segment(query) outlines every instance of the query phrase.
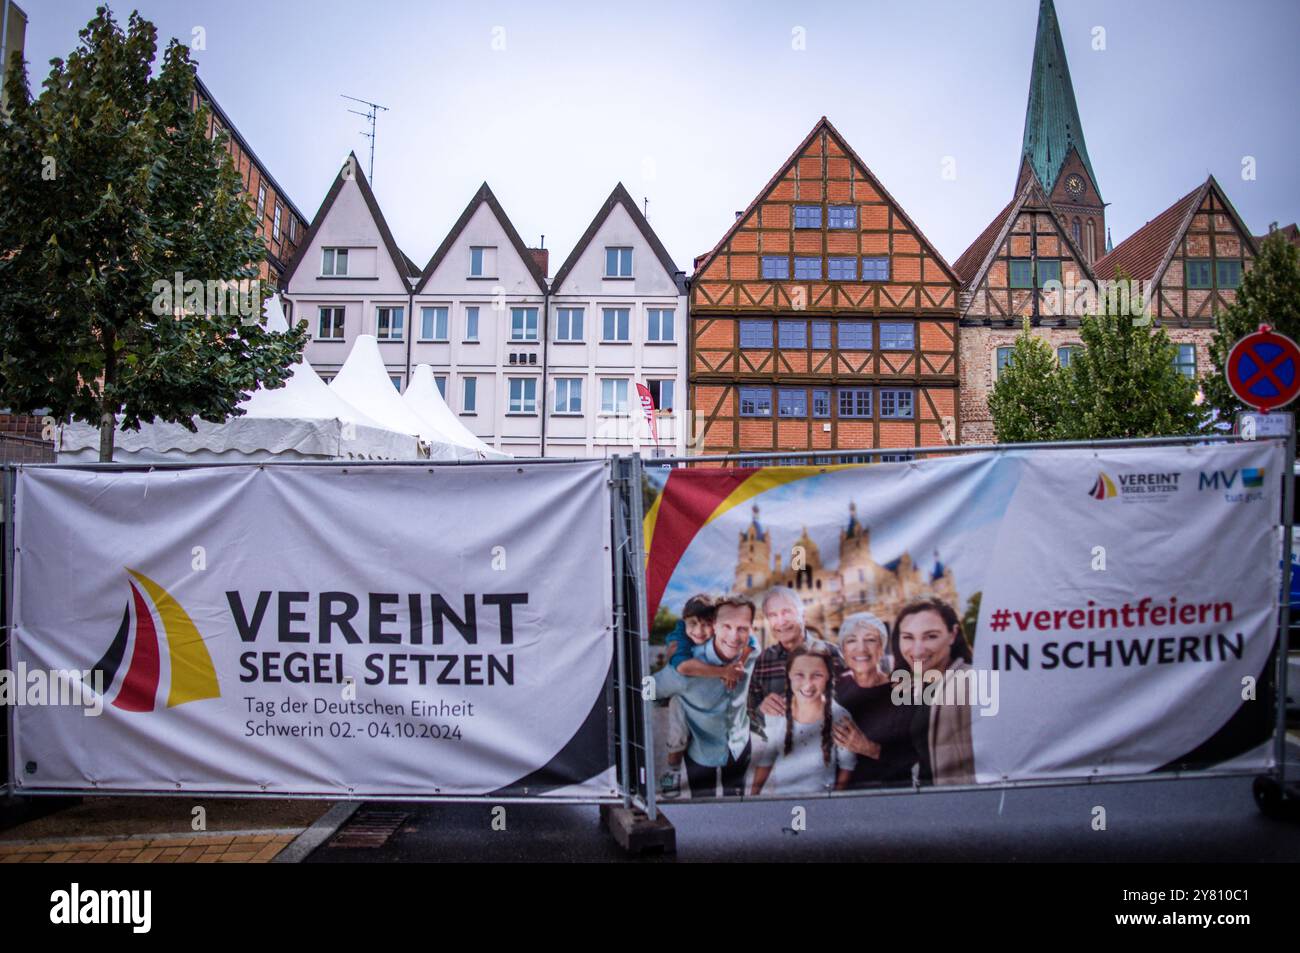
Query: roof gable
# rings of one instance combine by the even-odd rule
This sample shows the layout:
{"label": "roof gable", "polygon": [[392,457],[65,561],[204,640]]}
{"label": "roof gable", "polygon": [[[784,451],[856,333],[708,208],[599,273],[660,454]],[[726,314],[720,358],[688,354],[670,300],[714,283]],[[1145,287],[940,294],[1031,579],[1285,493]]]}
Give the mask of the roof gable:
{"label": "roof gable", "polygon": [[891,207],[927,254],[937,262],[945,275],[955,284],[959,284],[959,278],[948,263],[906,213],[902,207],[884,187],[866,164],[824,115],[745,209],[737,217],[713,249],[695,260],[695,278],[703,275],[739,232],[752,224],[756,211],[762,203],[769,199],[801,160],[808,161],[813,158],[805,155],[824,131],[862,175],[863,180]]}
{"label": "roof gable", "polygon": [[541,271],[536,260],[524,243],[489,186],[485,181],[479,188],[447,235],[431,257],[420,274],[419,281],[414,290],[417,294],[423,291],[430,279],[455,245],[481,206],[486,205],[494,216],[540,292],[545,293],[547,289],[546,277]]}
{"label": "roof gable", "polygon": [[686,287],[684,277],[643,214],[622,183],[618,182],[554,277],[550,287],[558,291],[614,209],[621,205],[625,210],[652,250],[664,270],[677,286],[679,294],[686,294]]}
{"label": "roof gable", "polygon": [[406,280],[418,274],[410,260],[398,247],[354,152],[350,153],[317,212],[292,261],[281,280],[282,286],[287,288],[338,198],[348,181],[355,181],[388,255],[397,273]]}

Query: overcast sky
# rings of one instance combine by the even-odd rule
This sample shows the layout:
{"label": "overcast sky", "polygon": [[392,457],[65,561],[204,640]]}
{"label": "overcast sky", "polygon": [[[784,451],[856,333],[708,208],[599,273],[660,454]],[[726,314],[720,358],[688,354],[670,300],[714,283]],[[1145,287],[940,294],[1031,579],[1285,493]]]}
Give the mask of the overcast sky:
{"label": "overcast sky", "polygon": [[[374,189],[401,248],[422,266],[485,179],[529,245],[545,234],[554,273],[617,180],[648,205],[650,221],[681,268],[712,247],[823,114],[827,116],[947,259],[953,262],[1011,196],[1021,141],[1039,0],[864,0],[829,2],[502,3],[431,0],[143,0],[112,5],[121,22],[136,8],[167,36],[190,41],[200,27],[207,49],[194,51],[205,83],[308,220],[314,215],[349,149],[369,162],[364,119],[349,113],[345,93],[380,103]],[[1294,64],[1300,17],[1298,0],[1056,0],[1090,154],[1116,244],[1213,173],[1253,232],[1300,219],[1300,133]],[[45,78],[49,58],[69,52],[99,0],[17,0],[29,15],[26,54],[33,86]],[[1243,180],[1243,157],[1254,157],[1255,180]],[[944,158],[955,159],[956,179],[943,179]]]}

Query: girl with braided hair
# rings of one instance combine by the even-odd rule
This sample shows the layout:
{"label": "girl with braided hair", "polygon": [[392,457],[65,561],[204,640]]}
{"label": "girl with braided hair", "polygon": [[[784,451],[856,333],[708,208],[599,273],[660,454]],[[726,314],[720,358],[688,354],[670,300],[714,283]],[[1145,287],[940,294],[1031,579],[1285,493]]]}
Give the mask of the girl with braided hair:
{"label": "girl with braided hair", "polygon": [[847,787],[856,763],[856,755],[834,741],[834,724],[849,714],[833,700],[832,684],[835,659],[828,644],[816,642],[792,649],[786,661],[785,716],[767,715],[767,739],[754,738],[754,768],[750,795],[765,793],[782,795],[826,793]]}

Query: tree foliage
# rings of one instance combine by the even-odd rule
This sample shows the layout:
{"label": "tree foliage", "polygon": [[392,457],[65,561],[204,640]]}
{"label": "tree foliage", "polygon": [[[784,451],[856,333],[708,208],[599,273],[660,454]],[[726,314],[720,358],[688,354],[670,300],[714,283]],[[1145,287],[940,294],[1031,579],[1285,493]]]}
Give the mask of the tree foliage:
{"label": "tree foliage", "polygon": [[[237,405],[259,384],[280,387],[302,351],[305,327],[280,335],[261,328],[261,310],[245,315],[209,294],[191,294],[174,285],[177,277],[202,287],[255,280],[266,249],[257,234],[258,222],[222,138],[208,138],[209,109],[191,109],[196,72],[185,45],[170,41],[155,76],[156,30],[133,12],[125,32],[102,6],[66,60],[56,59],[38,97],[31,97],[23,64],[16,56],[6,79],[11,115],[0,126],[0,285],[0,402],[18,411],[46,410],[58,419],[77,419],[102,427],[101,459],[111,459],[113,422],[119,416],[125,429],[158,419],[194,426],[191,417],[217,422],[241,413]],[[168,308],[158,308],[160,282],[171,289]]]}

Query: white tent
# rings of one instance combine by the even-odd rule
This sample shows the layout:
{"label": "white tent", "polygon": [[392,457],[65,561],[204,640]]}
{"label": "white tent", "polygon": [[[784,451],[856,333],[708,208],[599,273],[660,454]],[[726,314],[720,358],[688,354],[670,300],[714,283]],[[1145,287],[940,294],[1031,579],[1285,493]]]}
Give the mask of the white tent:
{"label": "white tent", "polygon": [[479,459],[508,459],[511,455],[491,447],[466,428],[447,404],[437,387],[432,368],[425,363],[415,367],[405,392],[402,396],[406,405],[447,441],[469,450]]}
{"label": "white tent", "polygon": [[[411,435],[382,425],[346,402],[321,380],[306,360],[294,365],[285,386],[270,391],[260,387],[240,405],[245,413],[219,424],[196,420],[197,432],[192,432],[179,424],[157,422],[142,425],[139,431],[118,431],[115,435],[114,461],[121,462],[154,463],[177,462],[218,462],[271,459],[304,460],[325,459],[406,460],[421,457],[418,441]],[[99,430],[86,424],[76,423],[62,427],[56,452],[59,462],[96,462],[99,456]],[[289,328],[276,298],[267,301],[267,330],[284,331]]]}
{"label": "white tent", "polygon": [[328,386],[339,396],[388,428],[415,435],[428,445],[429,457],[434,460],[453,460],[474,458],[477,454],[453,440],[413,410],[394,387],[373,335],[363,334],[358,336],[338,373]]}

